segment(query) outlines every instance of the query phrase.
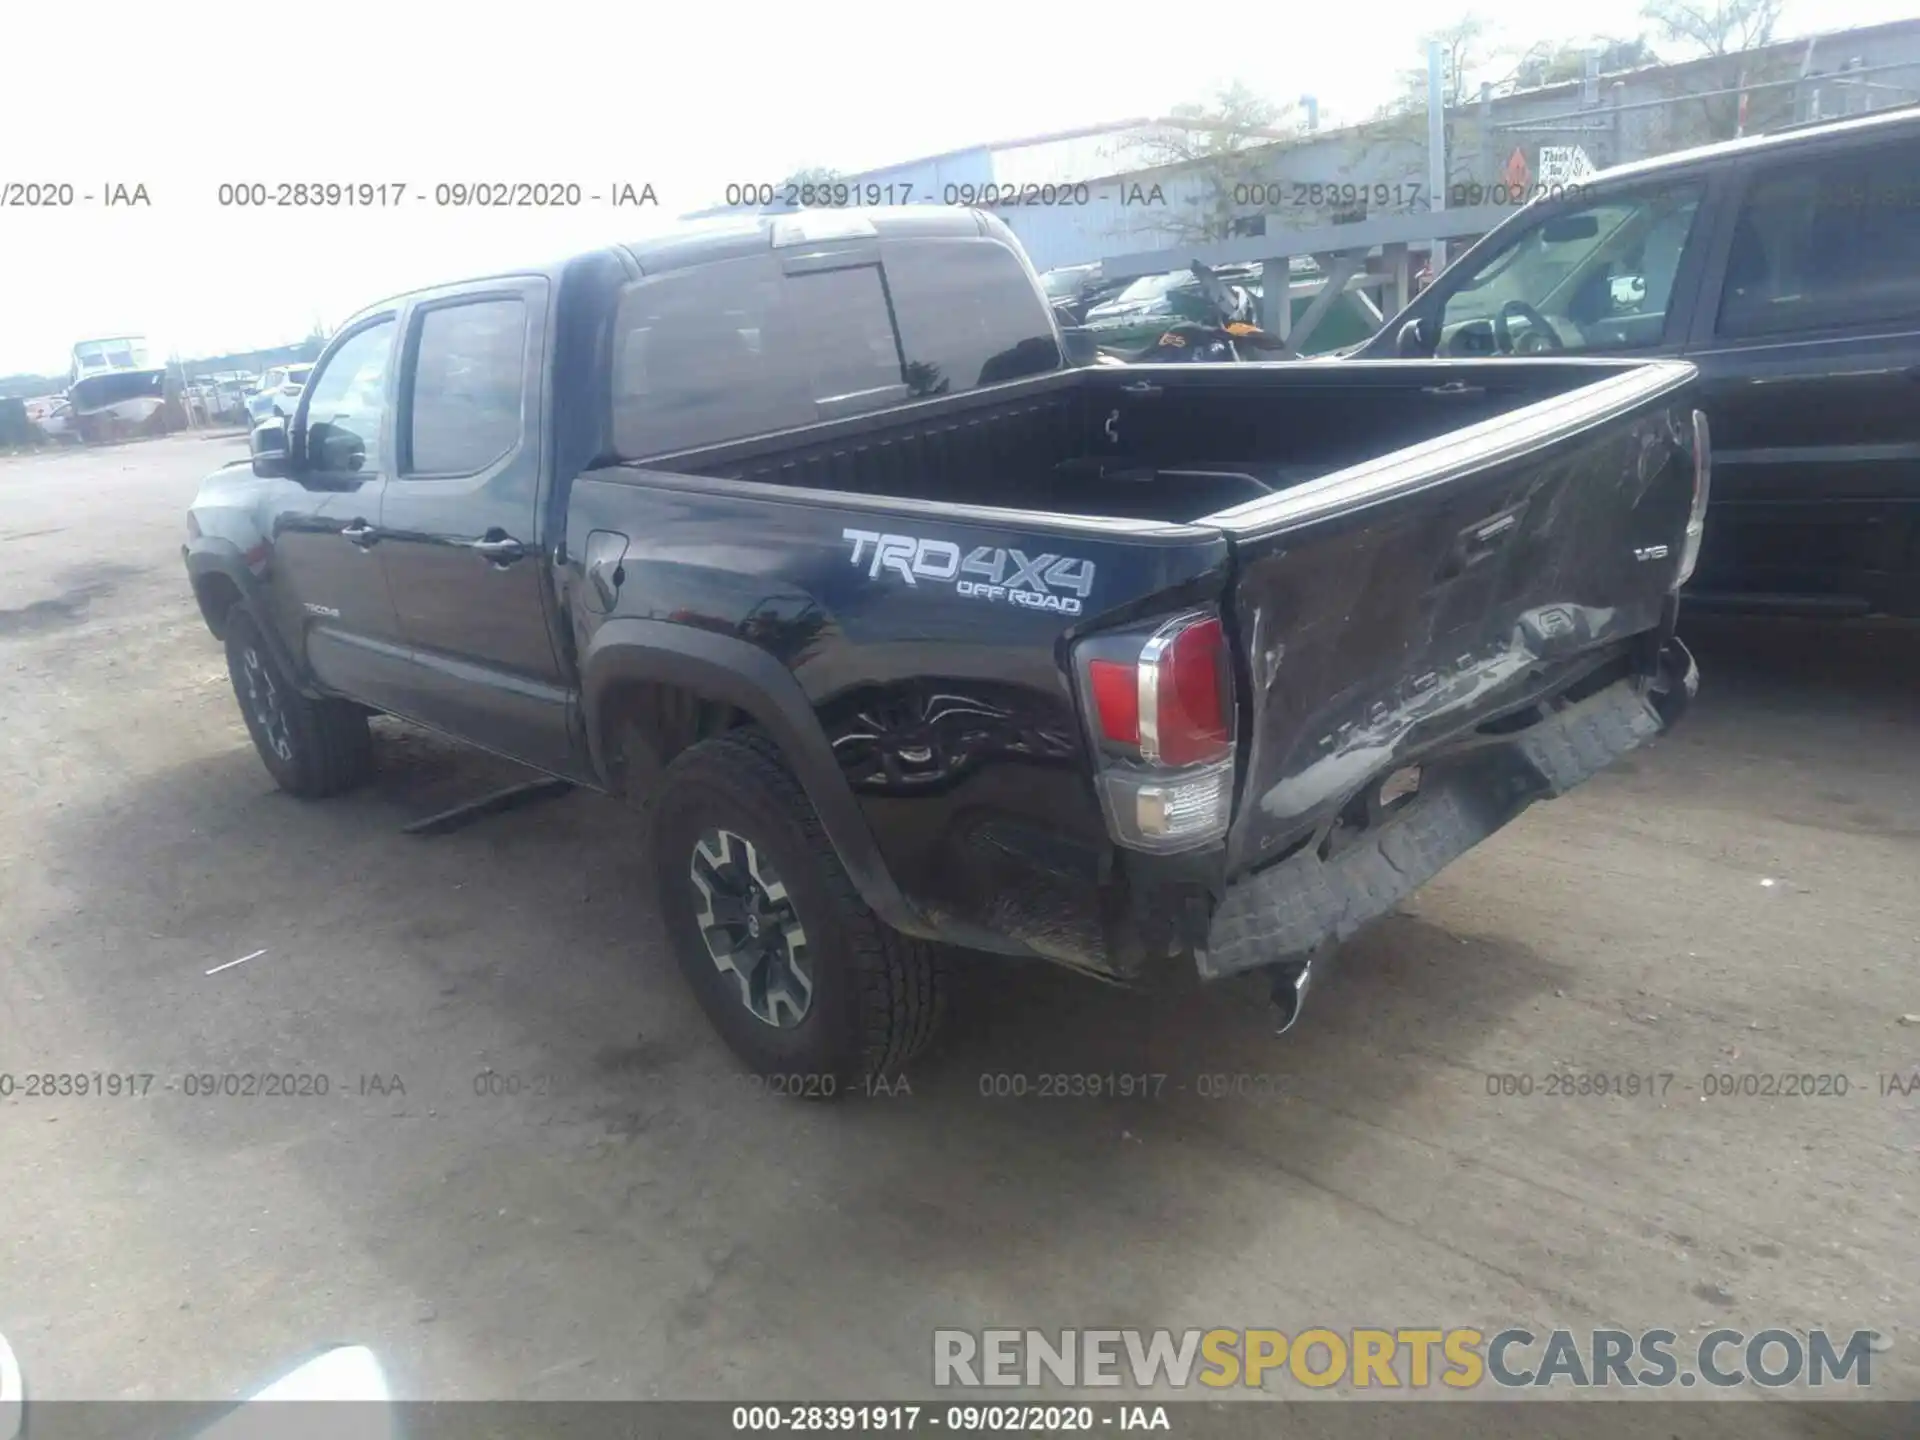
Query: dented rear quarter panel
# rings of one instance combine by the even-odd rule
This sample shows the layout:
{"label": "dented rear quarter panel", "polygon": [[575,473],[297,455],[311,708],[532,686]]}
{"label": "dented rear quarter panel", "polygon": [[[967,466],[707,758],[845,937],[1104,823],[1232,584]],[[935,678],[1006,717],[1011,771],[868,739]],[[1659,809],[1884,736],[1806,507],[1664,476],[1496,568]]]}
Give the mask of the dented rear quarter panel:
{"label": "dented rear quarter panel", "polygon": [[[596,631],[618,618],[669,621],[745,641],[777,658],[802,689],[888,866],[908,900],[939,927],[1010,939],[999,947],[1097,969],[1105,948],[1091,896],[1106,875],[1110,849],[1065,656],[1078,635],[1172,605],[1218,602],[1227,580],[1227,540],[1213,528],[1111,522],[807,492],[622,466],[588,472],[575,483],[569,503],[566,577],[577,652],[591,666]],[[611,611],[597,614],[584,561],[596,529],[625,534],[624,578]],[[1038,594],[1035,576],[1060,606],[1014,603],[1008,593]]]}

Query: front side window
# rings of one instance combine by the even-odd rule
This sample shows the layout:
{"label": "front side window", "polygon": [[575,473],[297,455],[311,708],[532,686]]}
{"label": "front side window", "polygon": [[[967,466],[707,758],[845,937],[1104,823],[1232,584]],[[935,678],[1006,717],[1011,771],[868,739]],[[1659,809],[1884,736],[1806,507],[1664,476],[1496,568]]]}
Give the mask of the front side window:
{"label": "front side window", "polygon": [[432,308],[421,315],[412,371],[408,419],[407,473],[426,475],[467,475],[490,466],[511,451],[521,439],[527,317],[524,300],[516,295]]}
{"label": "front side window", "polygon": [[1850,155],[1804,160],[1760,172],[1740,206],[1729,253],[1717,321],[1718,334],[1735,338],[1920,320],[1920,141],[1905,141]]}
{"label": "front side window", "polygon": [[1548,214],[1453,283],[1440,311],[1440,354],[1466,355],[1607,351],[1660,344],[1680,259],[1692,234],[1703,191],[1695,182],[1620,196]]}
{"label": "front side window", "polygon": [[381,465],[380,437],[385,411],[386,380],[395,322],[386,318],[354,333],[317,369],[308,388],[305,416],[307,460],[312,469],[329,472],[377,472]]}

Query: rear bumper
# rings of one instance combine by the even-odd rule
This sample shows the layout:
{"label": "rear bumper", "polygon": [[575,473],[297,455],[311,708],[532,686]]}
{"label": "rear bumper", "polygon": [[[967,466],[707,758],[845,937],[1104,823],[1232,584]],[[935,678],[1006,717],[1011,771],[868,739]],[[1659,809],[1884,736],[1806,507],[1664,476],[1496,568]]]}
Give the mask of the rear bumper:
{"label": "rear bumper", "polygon": [[1698,671],[1684,644],[1668,639],[1652,680],[1622,680],[1497,743],[1476,748],[1425,773],[1418,794],[1354,842],[1324,859],[1314,844],[1276,865],[1233,883],[1212,916],[1206,944],[1195,952],[1201,977],[1214,979],[1276,964],[1301,961],[1324,946],[1344,940],[1402,900],[1461,854],[1506,824],[1536,800],[1560,795],[1675,724],[1698,689]]}

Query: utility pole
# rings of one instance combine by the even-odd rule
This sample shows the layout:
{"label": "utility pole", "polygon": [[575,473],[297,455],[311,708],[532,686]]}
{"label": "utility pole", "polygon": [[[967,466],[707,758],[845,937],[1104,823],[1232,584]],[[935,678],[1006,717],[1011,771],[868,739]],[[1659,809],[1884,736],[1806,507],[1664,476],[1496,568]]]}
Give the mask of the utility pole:
{"label": "utility pole", "polygon": [[[1437,214],[1446,208],[1445,104],[1442,47],[1438,41],[1430,41],[1428,49],[1428,169],[1432,211]],[[1436,276],[1446,267],[1447,249],[1444,239],[1434,238],[1431,250],[1431,269]]]}

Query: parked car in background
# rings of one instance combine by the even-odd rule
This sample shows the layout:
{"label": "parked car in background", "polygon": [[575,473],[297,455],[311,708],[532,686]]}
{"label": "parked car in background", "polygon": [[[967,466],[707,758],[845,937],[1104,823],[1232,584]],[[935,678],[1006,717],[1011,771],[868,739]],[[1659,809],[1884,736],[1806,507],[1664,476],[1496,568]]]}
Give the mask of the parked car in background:
{"label": "parked car in background", "polygon": [[269,368],[263,375],[258,389],[246,398],[245,406],[250,422],[256,424],[269,418],[289,418],[297,407],[305,383],[313,367],[310,363]]}
{"label": "parked car in background", "polygon": [[1042,288],[1060,324],[1064,326],[1078,326],[1084,323],[1088,309],[1124,289],[1130,282],[1126,280],[1107,280],[1098,261],[1084,264],[1061,267],[1044,272],[1040,276]]}
{"label": "parked car in background", "polygon": [[1688,604],[1750,610],[1920,616],[1920,112],[1908,109],[1718,144],[1602,172],[1565,195],[1531,204],[1480,241],[1356,353],[1360,356],[1681,356],[1697,366],[1714,445],[1713,509]]}
{"label": "parked car in background", "polygon": [[[1101,351],[1138,352],[1152,346],[1167,329],[1181,324],[1220,325],[1222,311],[1195,272],[1183,269],[1139,277],[1086,310],[1083,327]],[[1338,296],[1297,353],[1315,355],[1363,343],[1375,335],[1383,319],[1369,298],[1355,289]],[[1263,290],[1259,266],[1221,266],[1213,272],[1235,301],[1228,323],[1258,324]],[[1316,270],[1296,269],[1290,281],[1290,319],[1299,320],[1314,301]]]}
{"label": "parked car in background", "polygon": [[63,443],[77,442],[78,438],[71,405],[63,395],[52,395],[28,399],[25,403],[26,419],[47,438]]}

